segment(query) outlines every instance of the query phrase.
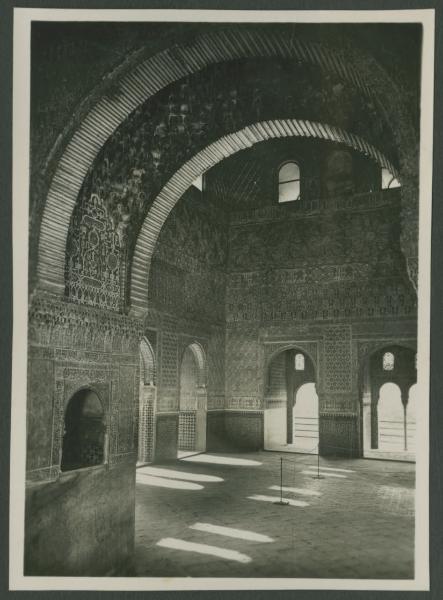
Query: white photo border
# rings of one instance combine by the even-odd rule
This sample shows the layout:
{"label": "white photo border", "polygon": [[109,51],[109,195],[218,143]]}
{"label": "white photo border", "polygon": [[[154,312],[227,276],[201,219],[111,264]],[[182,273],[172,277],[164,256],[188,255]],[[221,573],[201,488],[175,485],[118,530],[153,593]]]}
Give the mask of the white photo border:
{"label": "white photo border", "polygon": [[[122,590],[126,591],[187,590],[370,590],[429,591],[429,438],[430,300],[433,128],[435,9],[401,10],[291,10],[246,10],[72,9],[14,8],[13,55],[13,332],[11,409],[9,590]],[[423,441],[417,445],[415,501],[415,576],[413,580],[315,579],[293,578],[206,578],[120,577],[39,577],[23,575],[25,498],[26,398],[28,283],[28,246],[29,186],[31,25],[33,21],[177,22],[271,23],[421,23],[423,28],[421,84],[419,227],[418,328],[417,388],[421,403],[417,418],[417,438]]]}

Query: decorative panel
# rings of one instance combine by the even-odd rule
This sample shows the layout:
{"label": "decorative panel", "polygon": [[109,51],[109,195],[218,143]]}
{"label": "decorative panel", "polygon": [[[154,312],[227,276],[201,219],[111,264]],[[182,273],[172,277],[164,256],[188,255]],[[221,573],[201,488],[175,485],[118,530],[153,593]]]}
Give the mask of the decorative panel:
{"label": "decorative panel", "polygon": [[228,403],[227,408],[232,409],[256,410],[261,408],[261,399],[256,396],[239,396],[235,395],[230,397]]}
{"label": "decorative panel", "polygon": [[351,330],[350,326],[329,326],[324,328],[324,347],[323,345],[324,361],[323,378],[325,391],[340,392],[349,392],[352,388],[352,358],[351,335]]}
{"label": "decorative panel", "polygon": [[252,329],[240,329],[227,332],[226,359],[226,370],[227,408],[240,408],[243,402],[250,408],[254,406],[258,408],[261,389],[261,382],[258,375],[259,346],[256,332]]}
{"label": "decorative panel", "polygon": [[112,208],[116,215],[109,213],[103,198],[94,193],[87,196],[83,196],[82,201],[78,204],[74,213],[67,246],[66,285],[66,294],[70,301],[117,311],[121,309],[123,304],[122,278],[124,274],[124,266],[122,262],[122,250],[124,229],[117,229],[115,220],[118,222],[118,203]]}
{"label": "decorative panel", "polygon": [[225,391],[225,335],[223,330],[215,329],[209,339],[207,358],[207,369],[208,409],[221,409],[224,407]]}
{"label": "decorative panel", "polygon": [[196,411],[192,410],[179,411],[178,448],[180,450],[194,450],[196,442]]}
{"label": "decorative panel", "polygon": [[178,359],[177,355],[178,347],[178,341],[177,334],[165,330],[162,334],[162,353],[161,376],[161,384],[163,388],[173,388],[177,386],[178,382]]}
{"label": "decorative panel", "polygon": [[119,394],[118,433],[118,453],[123,454],[133,451],[136,432],[136,425],[138,422],[138,416],[134,400],[138,401],[138,393],[139,385],[136,376],[136,368],[133,366],[120,366],[119,373]]}
{"label": "decorative panel", "polygon": [[139,427],[138,448],[138,461],[143,463],[152,462],[154,458],[155,426],[155,409],[156,387],[148,385],[144,385],[140,387]]}

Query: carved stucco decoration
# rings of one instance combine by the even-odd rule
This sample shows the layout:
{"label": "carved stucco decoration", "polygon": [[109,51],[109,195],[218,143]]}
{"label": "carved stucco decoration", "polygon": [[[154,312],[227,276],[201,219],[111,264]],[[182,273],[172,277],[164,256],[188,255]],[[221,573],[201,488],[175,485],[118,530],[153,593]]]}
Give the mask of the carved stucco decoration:
{"label": "carved stucco decoration", "polygon": [[140,322],[122,315],[66,302],[43,296],[35,295],[32,300],[29,310],[28,337],[31,345],[46,346],[66,349],[70,349],[74,352],[102,352],[136,356],[138,361],[139,343],[142,335]]}
{"label": "carved stucco decoration", "polygon": [[109,216],[107,208],[103,198],[94,193],[88,198],[82,198],[78,208],[74,215],[71,233],[68,238],[66,273],[66,294],[71,301],[83,304],[120,311],[124,307],[125,251],[125,237],[122,230],[124,222],[119,222]]}

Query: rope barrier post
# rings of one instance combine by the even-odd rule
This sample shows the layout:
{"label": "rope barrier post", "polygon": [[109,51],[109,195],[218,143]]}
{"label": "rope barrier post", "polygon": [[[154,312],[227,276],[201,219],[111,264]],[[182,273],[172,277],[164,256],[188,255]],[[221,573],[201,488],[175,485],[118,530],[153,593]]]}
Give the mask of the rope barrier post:
{"label": "rope barrier post", "polygon": [[276,502],[273,503],[276,504],[285,506],[290,504],[288,501],[283,501],[283,457],[280,457],[280,500]]}
{"label": "rope barrier post", "polygon": [[318,443],[317,448],[317,475],[316,475],[311,478],[316,479],[321,479],[325,477],[321,475],[320,474],[320,446]]}

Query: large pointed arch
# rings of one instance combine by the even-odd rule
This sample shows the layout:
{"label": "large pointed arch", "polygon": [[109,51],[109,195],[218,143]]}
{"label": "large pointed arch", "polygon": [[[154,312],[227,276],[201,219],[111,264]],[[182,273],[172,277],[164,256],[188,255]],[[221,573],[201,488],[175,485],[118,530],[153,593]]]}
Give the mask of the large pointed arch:
{"label": "large pointed arch", "polygon": [[[92,96],[100,98],[90,106],[90,97],[81,105],[48,159],[42,192],[45,196],[38,237],[31,242],[37,258],[36,265],[31,264],[31,280],[36,279],[37,287],[62,296],[64,289],[65,248],[70,221],[82,183],[98,152],[115,129],[143,102],[171,83],[213,64],[243,58],[272,57],[293,58],[298,61],[319,66],[323,70],[335,73],[365,94],[373,97],[392,126],[402,162],[408,166],[407,176],[409,184],[404,188],[407,192],[403,199],[409,219],[415,216],[417,199],[415,192],[416,134],[405,108],[400,101],[402,95],[391,79],[375,60],[356,51],[350,52],[325,47],[317,43],[309,43],[294,36],[293,32],[270,32],[252,27],[216,31],[195,37],[193,41],[182,45],[176,45],[150,57],[143,51],[139,51],[106,78]],[[405,238],[413,261],[415,237],[412,224]],[[105,94],[111,89],[117,89],[119,93]],[[31,257],[35,253],[31,247]]]}
{"label": "large pointed arch", "polygon": [[149,271],[151,260],[160,231],[169,214],[184,193],[198,176],[224,159],[265,140],[288,137],[311,137],[340,143],[371,158],[381,166],[391,171],[395,176],[399,176],[395,168],[383,154],[360,137],[328,124],[292,119],[285,119],[256,123],[219,139],[199,152],[173,175],[155,199],[144,221],[136,243],[131,269],[130,294],[130,309],[133,316],[142,317],[147,313]]}

